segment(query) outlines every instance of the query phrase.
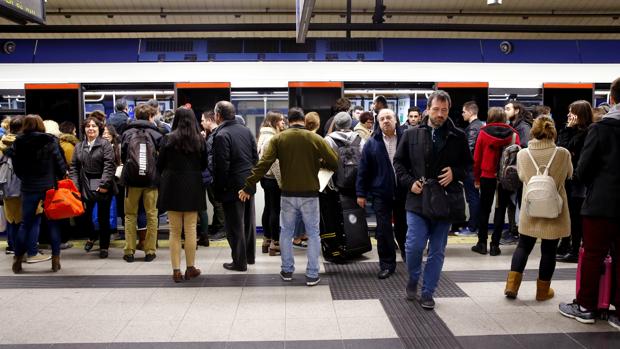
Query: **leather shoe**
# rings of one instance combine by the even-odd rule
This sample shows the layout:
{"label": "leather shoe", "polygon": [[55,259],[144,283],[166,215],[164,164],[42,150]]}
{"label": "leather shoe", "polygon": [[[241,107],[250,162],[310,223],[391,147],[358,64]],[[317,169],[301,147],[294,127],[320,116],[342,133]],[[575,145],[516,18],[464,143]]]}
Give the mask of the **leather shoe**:
{"label": "leather shoe", "polygon": [[381,270],[378,274],[378,278],[381,279],[386,279],[390,277],[390,276],[395,272],[387,269],[383,269],[385,270]]}
{"label": "leather shoe", "polygon": [[224,263],[223,265],[224,269],[230,270],[233,271],[238,271],[243,272],[247,271],[247,267],[241,267],[237,266],[233,263]]}

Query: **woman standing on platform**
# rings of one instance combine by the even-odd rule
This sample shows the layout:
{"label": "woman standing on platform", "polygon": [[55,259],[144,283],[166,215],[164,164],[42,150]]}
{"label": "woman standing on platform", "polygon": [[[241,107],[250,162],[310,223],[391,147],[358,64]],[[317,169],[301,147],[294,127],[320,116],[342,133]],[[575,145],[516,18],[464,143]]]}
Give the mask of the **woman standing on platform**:
{"label": "woman standing on platform", "polygon": [[[200,275],[201,271],[195,267],[196,239],[196,228],[198,212],[206,209],[206,199],[202,179],[202,173],[207,167],[207,158],[206,143],[200,132],[194,112],[190,109],[178,108],[175,113],[172,126],[172,131],[163,138],[157,165],[158,170],[161,175],[158,200],[158,210],[163,211],[168,211],[170,226],[170,250],[173,273],[172,277],[174,282],[181,282],[184,277],[187,281]],[[184,276],[180,271],[181,235],[183,230],[185,235],[184,247],[187,267]]]}
{"label": "woman standing on platform", "polygon": [[[541,246],[541,256],[537,284],[536,301],[544,301],[550,299],[554,296],[554,292],[550,285],[556,264],[555,257],[559,239],[568,236],[571,228],[565,184],[566,179],[572,176],[573,170],[570,153],[564,148],[555,146],[557,132],[553,120],[547,116],[541,116],[534,121],[531,131],[532,138],[528,143],[528,148],[520,150],[517,156],[517,168],[520,180],[524,183],[523,190],[522,208],[519,217],[519,230],[520,236],[518,244],[512,258],[511,270],[508,275],[505,291],[505,295],[509,298],[516,298],[528,258],[538,238],[542,239]],[[527,184],[532,176],[537,175],[537,165],[541,172],[550,163],[548,173],[553,179],[559,194],[563,201],[561,213],[557,218],[541,218],[528,216],[525,201],[525,194],[527,190]]]}
{"label": "woman standing on platform", "polygon": [[[15,239],[15,255],[12,267],[13,273],[20,273],[22,269],[22,262],[30,243],[36,240],[41,217],[36,214],[42,200],[44,200],[46,191],[54,187],[57,181],[67,175],[66,164],[59,143],[55,137],[46,133],[42,118],[37,115],[27,115],[23,121],[22,133],[13,144],[13,164],[15,173],[21,181],[22,207],[22,223]],[[50,220],[49,227],[52,252],[52,271],[57,272],[60,268],[60,245],[61,241],[59,228],[57,222]]]}
{"label": "woman standing on platform", "polygon": [[[561,262],[577,263],[579,250],[581,245],[582,233],[582,221],[580,211],[586,196],[586,186],[577,179],[566,180],[566,189],[571,222],[571,237],[562,239],[556,259]],[[584,100],[580,100],[572,103],[569,107],[568,122],[565,128],[559,133],[558,140],[558,145],[564,147],[570,152],[572,161],[573,168],[576,168],[578,163],[588,130],[593,118],[593,112],[590,103]]]}
{"label": "woman standing on platform", "polygon": [[[80,224],[86,227],[89,237],[84,247],[87,253],[93,248],[94,241],[99,240],[100,249],[99,258],[107,258],[110,241],[110,210],[111,200],[117,192],[115,177],[116,166],[113,146],[106,140],[102,138],[104,131],[104,126],[99,119],[91,116],[86,119],[82,127],[84,138],[81,142],[77,144],[74,150],[70,175],[73,181],[79,189],[86,207],[85,213],[80,218]],[[93,210],[96,203],[97,207],[97,217],[99,225],[99,232],[95,230],[92,218]]]}
{"label": "woman standing on platform", "polygon": [[[262,216],[262,223],[264,235],[262,246],[262,252],[265,253],[269,252],[269,256],[274,256],[279,253],[280,213],[280,199],[281,193],[278,181],[280,174],[279,163],[277,159],[265,176],[260,181],[262,187],[265,193],[265,204]],[[284,117],[280,112],[269,111],[262,125],[257,145],[258,152],[260,158],[268,146],[270,141],[275,135],[284,130]]]}

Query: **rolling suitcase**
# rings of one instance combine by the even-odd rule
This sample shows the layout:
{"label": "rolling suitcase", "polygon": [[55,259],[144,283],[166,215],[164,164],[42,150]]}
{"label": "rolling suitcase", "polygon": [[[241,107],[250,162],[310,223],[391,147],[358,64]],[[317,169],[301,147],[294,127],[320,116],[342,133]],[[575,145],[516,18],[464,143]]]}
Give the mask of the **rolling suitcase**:
{"label": "rolling suitcase", "polygon": [[[611,298],[612,278],[613,274],[612,263],[612,259],[610,255],[607,255],[601,267],[601,275],[599,285],[599,292],[597,309],[602,319],[607,319]],[[580,288],[582,259],[583,259],[584,250],[582,246],[579,251],[578,264],[576,278],[576,294],[578,294]]]}
{"label": "rolling suitcase", "polygon": [[343,215],[344,231],[342,241],[342,245],[346,256],[349,257],[357,256],[372,250],[372,246],[368,232],[365,209],[358,207],[356,208],[343,209]]}

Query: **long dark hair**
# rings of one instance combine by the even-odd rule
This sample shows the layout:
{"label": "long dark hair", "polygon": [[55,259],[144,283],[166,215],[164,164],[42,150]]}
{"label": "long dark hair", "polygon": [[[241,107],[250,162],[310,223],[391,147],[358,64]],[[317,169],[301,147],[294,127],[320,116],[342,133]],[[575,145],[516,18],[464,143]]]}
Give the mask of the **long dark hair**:
{"label": "long dark hair", "polygon": [[176,109],[172,127],[172,131],[168,136],[168,142],[172,145],[175,150],[188,154],[189,153],[201,151],[204,141],[201,135],[194,112],[190,109],[182,108],[183,107]]}

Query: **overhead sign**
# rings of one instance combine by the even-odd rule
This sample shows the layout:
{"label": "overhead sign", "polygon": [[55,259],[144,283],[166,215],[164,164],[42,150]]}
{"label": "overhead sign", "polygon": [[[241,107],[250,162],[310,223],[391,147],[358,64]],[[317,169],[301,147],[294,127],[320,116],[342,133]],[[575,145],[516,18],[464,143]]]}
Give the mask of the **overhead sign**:
{"label": "overhead sign", "polygon": [[45,24],[45,5],[44,0],[0,0],[0,16],[19,23],[34,22],[41,24]]}

